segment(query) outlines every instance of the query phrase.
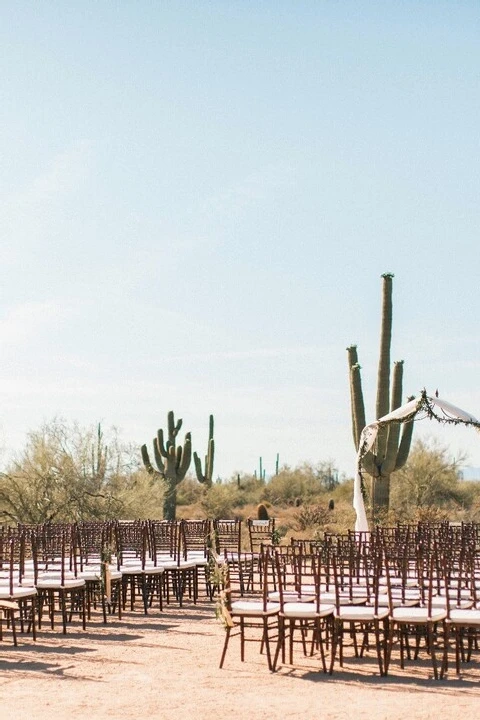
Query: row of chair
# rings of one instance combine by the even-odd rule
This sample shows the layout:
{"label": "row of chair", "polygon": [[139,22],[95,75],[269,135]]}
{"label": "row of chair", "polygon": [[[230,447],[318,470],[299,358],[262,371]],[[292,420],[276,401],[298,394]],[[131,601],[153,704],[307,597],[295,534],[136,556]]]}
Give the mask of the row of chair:
{"label": "row of chair", "polygon": [[[74,615],[79,615],[84,628],[98,602],[101,606],[104,623],[111,612],[118,612],[119,619],[127,606],[133,612],[139,599],[145,614],[155,602],[162,611],[164,602],[175,600],[181,605],[186,594],[193,602],[197,602],[202,578],[206,595],[212,597],[210,578],[210,550],[240,556],[242,544],[242,523],[238,520],[193,520],[149,521],[127,521],[30,525],[0,528],[0,600],[4,605],[0,610],[0,633],[3,619],[15,629],[15,619],[19,617],[22,631],[31,631],[34,639],[46,613],[53,630],[56,616],[60,614],[63,634]],[[261,544],[272,542],[274,521],[252,521],[247,522],[249,549],[257,551]]]}
{"label": "row of chair", "polygon": [[[447,668],[450,639],[454,641],[457,673],[476,647],[480,625],[480,608],[477,596],[480,582],[478,527],[469,526],[426,525],[377,529],[369,534],[326,535],[321,541],[292,539],[289,545],[275,546],[272,521],[248,521],[249,546],[245,551],[241,538],[241,523],[232,520],[200,521],[178,520],[7,527],[0,531],[0,632],[3,618],[11,626],[16,644],[15,621],[19,617],[22,632],[32,631],[34,639],[46,613],[52,628],[59,612],[64,634],[74,614],[79,616],[84,628],[99,601],[105,623],[109,612],[135,610],[138,599],[145,614],[156,603],[161,611],[165,602],[177,601],[181,606],[185,595],[196,603],[203,582],[206,596],[217,601],[227,630],[221,661],[222,666],[233,631],[238,628],[243,660],[248,627],[260,627],[261,632],[252,636],[266,652],[269,669],[275,670],[279,662],[294,662],[294,646],[298,639],[305,654],[319,653],[322,670],[332,672],[336,662],[342,664],[347,640],[351,643],[355,654],[361,657],[373,646],[381,675],[387,674],[395,640],[399,641],[401,666],[425,650],[431,659],[434,677],[442,677]],[[276,645],[271,648],[272,634],[276,637]]]}
{"label": "row of chair", "polygon": [[[355,655],[361,658],[370,647],[374,648],[381,676],[388,673],[394,642],[398,641],[401,667],[425,651],[431,660],[434,678],[443,677],[447,669],[450,640],[454,641],[456,673],[460,673],[461,663],[471,658],[473,649],[477,647],[480,628],[480,571],[477,541],[473,535],[455,531],[440,538],[435,532],[422,534],[412,555],[411,543],[390,544],[388,534],[380,528],[369,536],[331,536],[309,548],[306,542],[293,541],[290,546],[263,549],[258,564],[261,593],[249,598],[235,596],[235,586],[230,573],[230,564],[217,557],[218,575],[223,579],[218,601],[227,631],[220,663],[222,667],[230,640],[236,629],[240,637],[241,659],[245,659],[245,644],[250,639],[258,641],[266,652],[269,670],[275,671],[280,657],[293,665],[293,650],[297,629],[304,654],[319,652],[322,670],[332,673],[336,662],[343,664],[345,642],[349,638]],[[260,631],[249,638],[247,630],[254,627]],[[275,651],[271,650],[272,634],[276,641]],[[254,555],[241,561],[255,563]],[[328,648],[331,654],[328,664],[326,658]]]}

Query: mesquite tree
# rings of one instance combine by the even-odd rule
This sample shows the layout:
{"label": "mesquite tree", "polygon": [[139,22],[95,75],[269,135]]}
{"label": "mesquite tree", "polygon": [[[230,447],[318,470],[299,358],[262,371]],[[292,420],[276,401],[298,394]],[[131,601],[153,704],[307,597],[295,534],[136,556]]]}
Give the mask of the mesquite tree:
{"label": "mesquite tree", "polygon": [[131,445],[123,442],[113,428],[105,434],[101,425],[84,427],[58,418],[43,423],[40,428],[29,432],[23,449],[17,452],[0,475],[0,522],[14,523],[41,524],[47,522],[65,522],[102,521],[120,517],[132,517],[128,512],[137,512],[139,472],[138,449]]}
{"label": "mesquite tree", "polygon": [[165,444],[164,439],[164,433],[162,429],[158,429],[157,436],[153,441],[154,454],[157,470],[151,465],[146,445],[141,448],[142,459],[148,473],[163,480],[165,487],[163,506],[163,515],[165,520],[174,520],[176,515],[177,486],[184,478],[190,466],[192,454],[191,433],[186,433],[183,446],[175,444],[182,424],[182,418],[175,423],[173,410],[168,415],[168,438]]}
{"label": "mesquite tree", "polygon": [[[402,424],[392,423],[379,429],[377,440],[374,446],[362,460],[363,469],[372,478],[372,501],[374,509],[389,509],[390,480],[391,474],[405,465],[409,453],[413,430],[413,421]],[[402,402],[403,370],[403,361],[394,362],[390,396],[390,358],[392,327],[392,287],[393,273],[383,273],[380,351],[377,379],[376,420],[401,406]],[[350,379],[350,387],[353,439],[357,451],[361,433],[366,424],[364,403],[359,362],[356,345],[347,348]]]}

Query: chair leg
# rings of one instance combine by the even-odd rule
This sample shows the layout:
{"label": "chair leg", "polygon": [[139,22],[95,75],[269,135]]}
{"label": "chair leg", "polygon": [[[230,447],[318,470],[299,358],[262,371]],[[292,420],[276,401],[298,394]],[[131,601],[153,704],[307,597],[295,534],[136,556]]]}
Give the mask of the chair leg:
{"label": "chair leg", "polygon": [[379,621],[375,619],[374,624],[374,632],[377,651],[377,655],[380,675],[384,676],[386,673],[384,669],[383,653],[382,648],[381,634],[380,630]]}
{"label": "chair leg", "polygon": [[285,663],[285,620],[283,617],[279,617],[277,645],[276,648],[273,663],[274,670],[276,670],[278,659],[281,649],[282,651],[282,662]]}
{"label": "chair leg", "polygon": [[37,596],[33,596],[31,602],[31,613],[30,620],[32,632],[32,638],[35,643],[37,639],[36,624],[37,602]]}
{"label": "chair leg", "polygon": [[294,618],[289,619],[289,661],[290,665],[293,665],[293,649],[294,637],[295,627],[296,623]]}
{"label": "chair leg", "polygon": [[389,620],[388,635],[387,658],[386,664],[388,668],[390,664],[394,638],[394,630],[395,630],[393,621]]}
{"label": "chair leg", "polygon": [[221,669],[223,666],[230,637],[231,629],[230,627],[227,627],[225,631],[226,632],[225,639],[219,667]]}
{"label": "chair leg", "polygon": [[[65,592],[61,591],[59,594],[59,599],[61,611],[62,619],[62,629],[64,636],[67,632],[67,614],[66,599]],[[73,607],[73,592],[71,595],[71,602]]]}
{"label": "chair leg", "polygon": [[[15,610],[5,610],[3,618],[0,619],[0,629],[3,624],[3,619],[6,618],[7,620],[7,624],[11,626],[13,643],[16,648],[18,646],[17,637],[15,615]],[[0,632],[0,640],[2,638]]]}
{"label": "chair leg", "polygon": [[15,647],[18,645],[17,640],[16,624],[15,617],[15,611],[11,611],[11,622],[12,632],[13,642]]}
{"label": "chair leg", "polygon": [[104,624],[107,624],[107,600],[105,594],[100,587],[101,597],[102,615]]}
{"label": "chair leg", "polygon": [[313,646],[315,639],[317,643],[317,647],[319,647],[322,666],[323,672],[326,673],[327,669],[325,655],[324,644],[322,636],[322,621],[319,617],[315,622],[315,626],[313,635],[312,640],[312,654],[313,652]]}
{"label": "chair leg", "polygon": [[329,672],[330,675],[333,674],[333,671],[339,637],[341,629],[339,631],[339,623],[334,619],[332,630],[331,643],[331,656]]}
{"label": "chair leg", "polygon": [[302,622],[301,620],[300,624],[300,628],[302,640],[302,645],[304,656],[307,656],[307,652],[306,639],[308,631],[308,623]]}
{"label": "chair leg", "polygon": [[81,608],[82,628],[84,630],[86,630],[86,591],[84,590],[81,594]]}
{"label": "chair leg", "polygon": [[449,635],[448,626],[445,620],[442,624],[443,628],[443,640],[444,644],[443,653],[443,657],[440,675],[441,680],[447,671],[448,667],[448,658],[449,640],[448,633]]}
{"label": "chair leg", "polygon": [[400,625],[398,629],[399,634],[400,648],[400,665],[403,670],[405,666],[405,631],[401,625]]}
{"label": "chair leg", "polygon": [[[350,636],[353,642],[354,652],[355,657],[358,658],[360,655],[358,647],[357,634],[355,631],[355,623],[351,621],[350,626]],[[363,644],[362,642],[362,647],[360,652],[363,653]]]}
{"label": "chair leg", "polygon": [[263,628],[264,642],[266,650],[268,667],[270,671],[274,672],[275,669],[272,662],[269,637],[269,628],[268,617],[263,617]]}
{"label": "chair leg", "polygon": [[461,628],[456,627],[454,633],[455,631],[455,645],[456,667],[456,671],[457,675],[460,675],[461,653],[462,640],[461,633]]}
{"label": "chair leg", "polygon": [[438,669],[435,650],[434,643],[434,632],[432,624],[428,622],[427,627],[427,633],[428,647],[430,648],[430,652],[432,661],[432,665],[435,679],[438,679]]}
{"label": "chair leg", "polygon": [[389,664],[389,649],[390,623],[388,618],[383,621],[383,643],[384,641],[383,649],[384,655],[383,654],[384,661],[383,659],[384,664],[385,674],[386,676],[388,674]]}
{"label": "chair leg", "polygon": [[[240,619],[240,634],[241,656],[241,661],[244,662],[245,660],[245,625],[243,617],[241,618]],[[262,641],[263,643],[263,638]]]}
{"label": "chair leg", "polygon": [[55,600],[54,595],[52,591],[47,591],[47,601],[51,627],[52,631],[54,628],[55,603]]}

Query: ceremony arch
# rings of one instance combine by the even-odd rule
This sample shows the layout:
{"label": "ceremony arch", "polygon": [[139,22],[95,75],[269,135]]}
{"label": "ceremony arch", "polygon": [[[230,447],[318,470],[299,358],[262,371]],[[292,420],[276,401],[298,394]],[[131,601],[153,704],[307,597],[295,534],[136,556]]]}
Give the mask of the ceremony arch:
{"label": "ceremony arch", "polygon": [[428,417],[444,424],[461,424],[474,427],[480,431],[480,421],[469,413],[440,398],[428,396],[424,389],[419,396],[381,418],[366,426],[361,433],[357,458],[356,477],[355,475],[353,505],[356,512],[356,518],[355,531],[368,531],[369,527],[365,507],[362,489],[363,478],[362,469],[362,460],[375,443],[379,429],[389,424],[411,422]]}

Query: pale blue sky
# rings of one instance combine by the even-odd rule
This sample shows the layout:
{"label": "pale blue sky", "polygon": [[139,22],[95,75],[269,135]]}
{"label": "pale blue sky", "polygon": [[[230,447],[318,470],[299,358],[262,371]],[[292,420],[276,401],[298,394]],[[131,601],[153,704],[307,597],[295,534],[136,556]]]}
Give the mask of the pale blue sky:
{"label": "pale blue sky", "polygon": [[[277,451],[282,463],[333,460],[342,472],[353,474],[355,459],[350,427],[346,346],[357,342],[363,371],[368,421],[373,420],[380,313],[381,273],[394,272],[394,331],[392,359],[405,359],[404,397],[425,388],[480,417],[479,291],[480,5],[476,2],[228,2],[65,2],[43,1],[0,4],[0,105],[1,441],[6,453],[23,445],[26,432],[56,415],[80,422],[119,426],[126,441],[150,442],[172,408],[193,434],[194,447],[204,455],[210,412],[216,420],[216,473],[226,477],[237,471],[252,472],[262,454],[267,473],[273,472]],[[465,449],[471,465],[480,466],[480,437],[472,429],[447,430],[424,422],[418,432],[442,438],[454,455]]]}

